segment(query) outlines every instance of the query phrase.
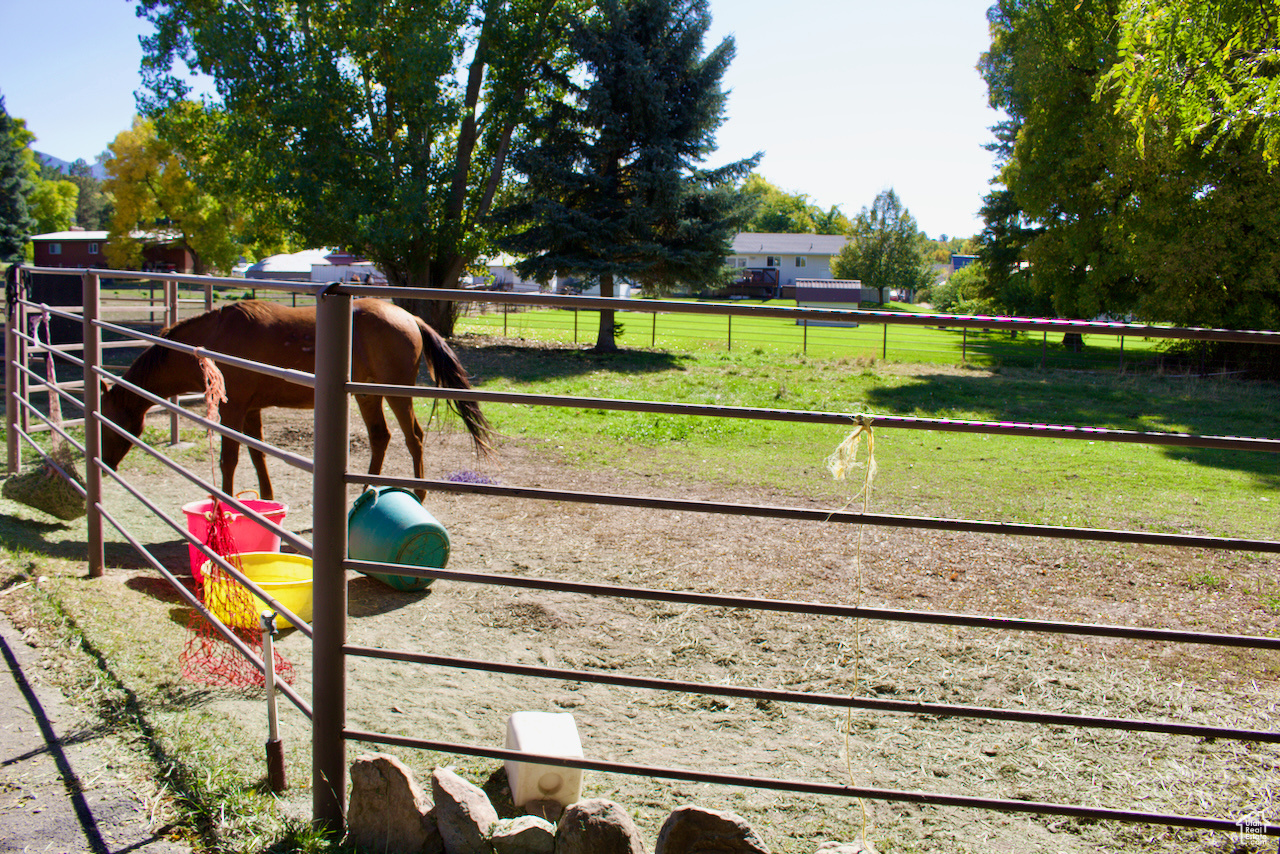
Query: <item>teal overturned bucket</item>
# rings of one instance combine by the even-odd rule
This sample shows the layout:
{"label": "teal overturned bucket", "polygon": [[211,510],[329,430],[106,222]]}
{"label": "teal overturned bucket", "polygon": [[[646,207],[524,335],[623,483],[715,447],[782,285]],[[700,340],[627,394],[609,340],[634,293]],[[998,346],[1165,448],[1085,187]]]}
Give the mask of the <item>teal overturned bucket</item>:
{"label": "teal overturned bucket", "polygon": [[[450,551],[450,540],[447,531],[421,504],[412,491],[398,487],[379,487],[366,490],[355,501],[348,515],[348,554],[350,559],[415,566],[443,568],[447,563]],[[416,576],[370,572],[364,573],[400,591],[415,591],[425,589],[434,579]]]}

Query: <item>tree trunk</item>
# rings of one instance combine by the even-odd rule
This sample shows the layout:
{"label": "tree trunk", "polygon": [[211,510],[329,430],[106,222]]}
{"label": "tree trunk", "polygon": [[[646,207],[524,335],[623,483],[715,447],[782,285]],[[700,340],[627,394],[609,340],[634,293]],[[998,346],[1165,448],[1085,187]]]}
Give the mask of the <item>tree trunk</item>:
{"label": "tree trunk", "polygon": [[429,265],[427,269],[407,272],[399,276],[395,276],[388,270],[389,283],[397,286],[422,289],[425,293],[423,297],[397,298],[394,303],[421,318],[434,328],[439,334],[446,338],[453,337],[459,306],[456,302],[430,299],[425,294],[433,287],[457,287],[456,277],[451,285],[443,283],[442,277],[433,276],[435,265]]}
{"label": "tree trunk", "polygon": [[[600,314],[598,336],[593,352],[616,352],[618,349],[615,338],[615,312],[611,310],[601,310]],[[600,279],[600,296],[612,298],[615,294],[613,273],[602,273]]]}

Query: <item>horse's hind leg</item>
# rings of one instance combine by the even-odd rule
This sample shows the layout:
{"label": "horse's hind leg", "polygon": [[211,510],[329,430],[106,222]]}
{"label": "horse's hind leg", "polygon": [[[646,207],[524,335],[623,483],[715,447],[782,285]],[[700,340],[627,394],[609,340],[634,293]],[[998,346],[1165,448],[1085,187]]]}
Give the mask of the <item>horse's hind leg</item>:
{"label": "horse's hind leg", "polygon": [[[266,455],[260,450],[252,446],[247,446],[248,454],[256,472],[259,486],[259,494],[262,499],[273,500],[273,489],[268,472],[266,462]],[[249,437],[262,441],[263,436],[261,416],[261,410],[251,410],[245,415],[243,432]]]}
{"label": "horse's hind leg", "polygon": [[382,400],[381,396],[356,395],[357,406],[366,425],[371,453],[369,474],[380,474],[390,439],[390,433],[382,407]]}
{"label": "horse's hind leg", "polygon": [[[424,462],[423,458],[424,438],[424,431],[417,419],[411,398],[399,397],[388,397],[387,401],[405,437],[405,441],[413,463],[414,477],[421,480],[424,476]],[[415,493],[421,502],[425,497],[425,490],[416,489]]]}

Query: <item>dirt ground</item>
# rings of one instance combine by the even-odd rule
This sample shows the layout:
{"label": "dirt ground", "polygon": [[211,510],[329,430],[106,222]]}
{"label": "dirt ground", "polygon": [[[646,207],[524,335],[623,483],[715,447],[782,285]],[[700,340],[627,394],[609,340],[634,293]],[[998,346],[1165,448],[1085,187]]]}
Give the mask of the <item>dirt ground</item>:
{"label": "dirt ground", "polygon": [[[350,642],[453,656],[754,687],[1277,730],[1280,656],[1218,647],[1151,644],[598,598],[443,581],[420,593],[402,593],[354,573],[349,584]],[[507,716],[519,710],[572,712],[589,758],[823,783],[1238,818],[1280,819],[1280,747],[1230,741],[897,714],[609,687],[354,659],[348,661],[350,727],[502,747]],[[862,539],[848,526],[431,493],[425,504],[451,533],[453,569],[803,601],[1275,635],[1280,618],[1263,606],[1259,591],[1280,576],[1276,557],[868,528]],[[881,852],[1271,851],[1275,843],[1256,837],[866,800],[867,834]],[[670,809],[688,802],[739,812],[779,852],[812,852],[822,840],[855,840],[864,822],[857,801],[587,772],[582,794],[614,799],[629,809],[651,844]],[[482,473],[502,484],[832,509],[828,495],[741,489],[630,474],[625,467],[587,471],[563,464],[554,444],[504,439],[495,461],[478,463],[461,436],[449,431],[428,434],[427,478],[443,479],[463,470]],[[199,496],[191,485],[133,452],[122,472],[171,513]],[[311,537],[311,477],[275,463],[276,498],[289,504],[286,528]],[[270,411],[265,419],[268,442],[309,455],[312,414]],[[171,568],[186,569],[186,547],[171,531],[123,508],[122,513]],[[500,769],[497,762],[394,751],[425,776],[433,763],[452,761],[479,783]],[[278,646],[297,668],[296,687],[310,696],[310,650],[303,634],[290,631]],[[132,586],[152,574],[121,544],[111,546],[112,577]],[[216,693],[218,708],[249,718],[261,717],[260,697]],[[301,714],[284,714],[283,736],[296,750],[310,739]],[[1190,566],[1219,572],[1227,581],[1211,589],[1187,583]],[[307,771],[298,767],[290,808],[308,812]],[[388,456],[388,474],[406,474],[406,457],[397,433]],[[362,425],[352,422],[353,469],[367,454]],[[130,499],[113,486],[108,505],[128,508]],[[251,468],[243,461],[239,486],[252,487]],[[352,743],[352,756],[376,748]]]}

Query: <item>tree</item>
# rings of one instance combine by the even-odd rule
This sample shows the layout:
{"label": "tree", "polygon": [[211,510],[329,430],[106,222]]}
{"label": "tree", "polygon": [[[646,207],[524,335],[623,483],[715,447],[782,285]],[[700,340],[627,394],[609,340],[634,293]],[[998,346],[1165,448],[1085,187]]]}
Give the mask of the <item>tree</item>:
{"label": "tree", "polygon": [[[1006,111],[1010,120],[995,127],[994,149],[1002,163],[998,188],[985,199],[982,258],[988,271],[988,296],[1010,310],[1078,317],[1106,314],[1198,325],[1272,327],[1280,313],[1280,285],[1272,274],[1280,264],[1280,186],[1254,136],[1214,136],[1205,124],[1195,144],[1186,144],[1186,122],[1160,108],[1145,117],[1140,127],[1122,116],[1126,109],[1115,71],[1124,64],[1120,42],[1126,0],[1000,0],[989,13],[993,44],[979,66],[988,84],[992,106]],[[1225,110],[1232,99],[1224,88],[1214,121],[1226,125],[1246,120]]]}
{"label": "tree", "polygon": [[878,194],[871,208],[864,207],[853,223],[849,240],[832,261],[832,274],[838,279],[860,280],[864,286],[879,289],[881,303],[886,302],[887,290],[895,289],[912,292],[927,285],[931,276],[919,237],[919,231],[915,220],[892,189],[887,189]]}
{"label": "tree", "polygon": [[[75,216],[76,224],[86,230],[106,230],[109,226],[112,204],[110,197],[103,190],[102,181],[95,177],[90,166],[82,159],[78,159],[68,168],[68,180],[75,184],[78,189]],[[110,154],[104,153],[102,157],[103,161]]]}
{"label": "tree", "polygon": [[131,129],[120,133],[109,146],[110,155],[104,164],[109,175],[104,187],[116,199],[109,230],[108,260],[115,267],[138,269],[142,262],[142,251],[146,241],[158,233],[174,236],[193,256],[197,274],[212,270],[229,271],[242,252],[235,238],[237,214],[224,200],[202,191],[188,170],[188,164],[178,147],[158,135],[154,123],[139,116],[135,118]]}
{"label": "tree", "polygon": [[[706,0],[603,0],[596,15],[576,23],[570,44],[582,67],[582,81],[562,80],[568,94],[541,123],[539,141],[518,157],[515,164],[526,180],[518,199],[502,211],[499,220],[512,225],[502,246],[525,259],[516,266],[522,276],[540,278],[571,272],[600,282],[602,296],[613,296],[615,279],[623,276],[666,287],[678,281],[696,285],[719,279],[732,234],[745,219],[741,198],[732,185],[755,166],[758,156],[707,171],[698,166],[714,149],[714,135],[723,120],[725,97],[720,82],[735,52],[731,37],[704,55],[703,42],[710,20]],[[616,350],[614,312],[601,311],[596,350]]]}
{"label": "tree", "polygon": [[1280,52],[1280,4],[1274,0],[1126,0],[1119,14],[1118,59],[1104,79],[1108,90],[1116,95],[1115,109],[1133,125],[1139,148],[1143,148],[1148,133],[1172,129],[1174,142],[1181,147],[1218,146],[1237,139],[1260,152],[1271,169],[1280,161]]}
{"label": "tree", "polygon": [[1130,177],[1137,157],[1109,100],[1097,100],[1099,79],[1115,58],[1114,23],[1120,0],[1000,0],[989,12],[993,45],[978,65],[988,83],[991,106],[1009,113],[1010,121],[995,128],[998,143],[993,147],[1004,162],[999,176],[1010,195],[990,199],[988,227],[993,244],[983,256],[992,284],[1004,283],[1022,259],[1030,262],[1033,284],[1058,317],[1092,317],[1108,311],[1126,310],[1136,298],[1137,281],[1123,258],[1123,234],[1113,226],[1134,192]]}
{"label": "tree", "polygon": [[38,234],[70,230],[75,221],[79,190],[75,183],[67,180],[40,177],[33,181],[28,203]]}
{"label": "tree", "polygon": [[25,129],[10,116],[5,108],[3,96],[0,94],[0,263],[20,263],[23,259],[23,251],[35,225],[26,202],[31,189],[29,173],[23,154],[27,147],[27,139],[22,135]]}
{"label": "tree", "polygon": [[811,202],[806,194],[788,192],[771,183],[759,174],[751,173],[742,184],[741,192],[754,209],[754,214],[744,227],[745,231],[767,233],[805,233],[838,234],[847,233],[850,224],[848,219],[836,205],[825,211]]}
{"label": "tree", "polygon": [[[238,177],[245,190],[285,200],[297,232],[311,245],[345,247],[378,263],[393,285],[427,289],[455,287],[468,264],[489,246],[485,220],[507,176],[509,154],[522,145],[522,132],[544,95],[545,73],[560,64],[566,24],[585,0],[440,0],[408,4],[391,0],[252,0],[231,4],[186,0],[140,0],[141,13],[157,27],[144,42],[144,73],[150,114],[186,96],[187,86],[171,72],[178,61],[215,79],[221,104],[205,106],[220,113],[227,150],[241,153]],[[456,303],[413,299],[408,306],[446,335],[453,333]]]}

